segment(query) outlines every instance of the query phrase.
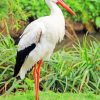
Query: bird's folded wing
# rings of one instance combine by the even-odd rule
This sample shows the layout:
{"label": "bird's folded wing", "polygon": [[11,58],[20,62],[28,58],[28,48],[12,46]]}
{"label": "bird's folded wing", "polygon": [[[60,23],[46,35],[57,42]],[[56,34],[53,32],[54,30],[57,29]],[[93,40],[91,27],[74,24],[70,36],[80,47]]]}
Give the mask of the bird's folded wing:
{"label": "bird's folded wing", "polygon": [[28,33],[24,33],[21,37],[18,45],[18,49],[16,58],[16,62],[14,72],[14,76],[17,76],[20,71],[20,70],[23,65],[25,61],[25,60],[31,51],[35,49],[36,46],[40,41],[42,34],[41,28],[37,27],[38,28],[33,28],[32,30],[31,28],[26,32]]}

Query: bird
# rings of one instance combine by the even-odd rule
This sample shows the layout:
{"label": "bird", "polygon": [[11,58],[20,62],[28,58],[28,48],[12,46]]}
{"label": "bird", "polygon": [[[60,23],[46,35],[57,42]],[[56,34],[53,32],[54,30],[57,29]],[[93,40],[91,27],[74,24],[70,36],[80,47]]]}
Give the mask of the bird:
{"label": "bird", "polygon": [[50,58],[54,50],[57,43],[62,41],[64,37],[65,33],[65,21],[64,16],[61,10],[58,5],[60,5],[64,8],[70,13],[73,15],[76,15],[74,11],[71,11],[73,10],[62,1],[64,0],[45,0],[46,3],[50,9],[51,13],[49,16],[40,17],[40,18],[32,22],[26,27],[24,31],[20,37],[18,45],[16,57],[16,61],[14,71],[14,77],[19,77],[23,80],[28,72],[29,70],[30,72],[33,68],[33,74],[35,85],[35,100],[39,100],[39,87],[40,73],[40,69],[42,65],[44,60]]}

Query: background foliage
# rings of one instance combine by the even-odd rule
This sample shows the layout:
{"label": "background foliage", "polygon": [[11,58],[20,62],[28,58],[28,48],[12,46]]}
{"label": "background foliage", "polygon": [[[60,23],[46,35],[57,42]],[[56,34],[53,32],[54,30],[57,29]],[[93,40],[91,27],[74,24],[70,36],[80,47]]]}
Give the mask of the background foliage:
{"label": "background foliage", "polygon": [[[42,16],[47,15],[49,14],[49,10],[44,1],[45,0],[39,0],[41,1],[35,0],[2,0],[0,3],[1,7],[0,5],[0,11],[1,11],[0,15],[0,19],[5,18],[3,17],[7,17],[7,15],[12,14],[18,19],[25,20],[26,20],[30,17],[32,17],[37,18]],[[100,1],[98,0],[88,0],[82,1],[84,0],[63,0],[76,12],[77,16],[78,17],[74,17],[73,16],[74,20],[79,21],[83,21],[81,22],[85,23],[89,21],[95,22],[94,23],[98,26],[96,27],[100,27]],[[66,17],[70,16],[71,18],[71,15],[69,14],[63,9],[63,11],[65,15],[65,17]]]}

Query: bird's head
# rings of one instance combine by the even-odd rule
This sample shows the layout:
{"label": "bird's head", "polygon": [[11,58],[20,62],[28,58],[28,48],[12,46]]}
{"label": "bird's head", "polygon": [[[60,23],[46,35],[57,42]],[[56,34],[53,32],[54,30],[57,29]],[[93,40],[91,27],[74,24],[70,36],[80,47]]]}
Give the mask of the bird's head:
{"label": "bird's head", "polygon": [[69,6],[65,4],[63,0],[49,0],[47,1],[51,1],[55,3],[60,5],[67,10],[70,14],[75,15],[76,15],[74,11],[70,8],[69,7]]}

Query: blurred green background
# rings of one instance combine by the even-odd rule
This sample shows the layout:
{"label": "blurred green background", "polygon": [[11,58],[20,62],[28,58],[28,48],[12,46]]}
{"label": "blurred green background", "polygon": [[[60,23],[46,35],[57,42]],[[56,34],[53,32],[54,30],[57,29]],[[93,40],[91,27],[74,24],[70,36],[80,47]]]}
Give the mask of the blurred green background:
{"label": "blurred green background", "polygon": [[[74,41],[69,40],[66,37],[64,42],[59,45],[61,49],[57,51],[54,53],[49,61],[47,60],[45,61],[41,70],[40,89],[42,92],[40,97],[46,100],[50,100],[48,98],[51,95],[54,100],[55,96],[54,95],[60,95],[58,96],[62,95],[57,93],[66,93],[69,92],[68,100],[82,100],[81,98],[85,98],[83,100],[100,100],[100,0],[63,0],[76,12],[77,16],[72,16],[61,7],[65,16],[66,24],[69,28],[69,34],[73,35],[77,35],[78,38]],[[24,98],[25,94],[27,98],[22,100],[28,100],[28,97],[32,98],[32,91],[34,88],[34,84],[33,86],[34,81],[31,73],[28,74],[25,80],[17,80],[14,78],[12,78],[15,61],[17,47],[15,44],[16,39],[21,35],[25,27],[32,21],[42,16],[50,15],[50,12],[47,6],[44,1],[45,0],[4,0],[0,1],[0,94],[9,96],[7,95],[14,96],[15,94],[15,97],[9,97],[12,98],[8,100],[12,100],[13,99],[17,100],[19,95],[19,98]],[[74,95],[76,99],[70,99],[70,93],[74,98]],[[27,91],[31,91],[31,95],[27,93]],[[88,97],[88,98],[83,95],[87,93]],[[57,94],[52,93],[47,91],[49,91],[52,91],[56,93]],[[81,94],[80,97],[78,93],[83,93],[81,97]],[[71,46],[66,46],[69,42]],[[42,95],[47,95],[47,99]],[[4,99],[4,97],[3,96],[0,100]],[[73,94],[76,93],[76,96]],[[60,100],[59,97],[57,100]],[[79,97],[79,98],[77,98],[78,95]],[[46,93],[43,91],[46,91]],[[66,95],[65,98],[67,98]],[[74,42],[73,44],[71,43]]]}

